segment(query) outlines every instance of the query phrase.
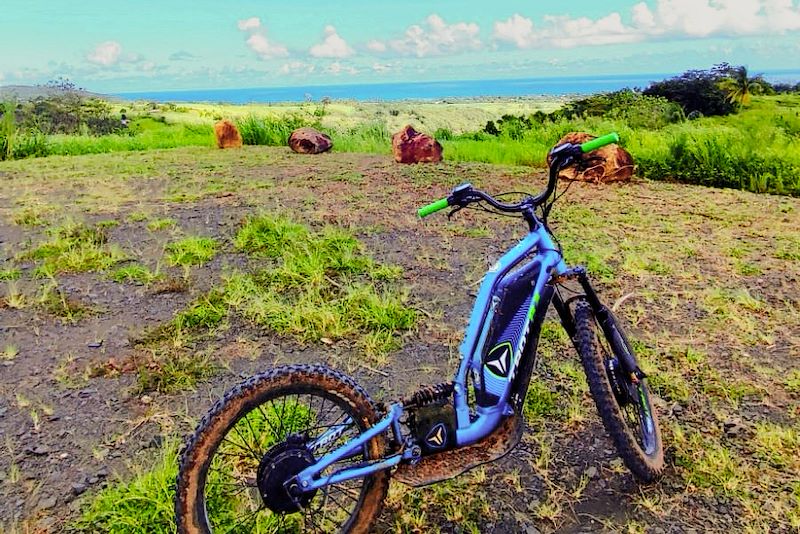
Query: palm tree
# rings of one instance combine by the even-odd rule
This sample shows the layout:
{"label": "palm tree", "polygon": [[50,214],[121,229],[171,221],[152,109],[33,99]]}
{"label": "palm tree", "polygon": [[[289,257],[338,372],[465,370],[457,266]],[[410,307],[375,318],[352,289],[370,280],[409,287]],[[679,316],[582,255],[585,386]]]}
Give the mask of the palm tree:
{"label": "palm tree", "polygon": [[719,86],[727,95],[728,101],[741,107],[749,104],[752,95],[757,95],[763,92],[765,82],[760,74],[754,77],[749,77],[747,69],[745,66],[731,67],[726,70],[725,77],[720,80]]}

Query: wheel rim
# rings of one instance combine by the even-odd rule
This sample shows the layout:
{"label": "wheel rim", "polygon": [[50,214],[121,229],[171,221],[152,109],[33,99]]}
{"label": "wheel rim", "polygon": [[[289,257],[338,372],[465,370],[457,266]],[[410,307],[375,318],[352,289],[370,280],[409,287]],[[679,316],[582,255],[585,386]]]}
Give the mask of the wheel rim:
{"label": "wheel rim", "polygon": [[[356,423],[358,418],[350,406],[340,398],[323,391],[306,391],[301,393],[277,393],[258,404],[246,409],[224,435],[212,454],[202,481],[205,515],[211,532],[218,533],[335,532],[347,529],[359,508],[366,489],[364,478],[330,485],[300,501],[299,511],[290,513],[271,510],[270,504],[263,501],[265,479],[275,487],[275,480],[266,478],[264,462],[270,455],[285,459],[287,453],[280,448],[288,439],[293,442],[290,448],[308,458],[320,458],[365,430]],[[322,476],[367,459],[366,445],[357,455],[334,464],[322,472]]]}
{"label": "wheel rim", "polygon": [[[654,456],[658,449],[656,433],[656,424],[653,417],[652,406],[650,402],[649,391],[646,385],[646,379],[640,379],[636,384],[621,372],[615,372],[615,378],[622,383],[626,402],[620,402],[619,398],[615,393],[614,397],[623,419],[628,429],[634,437],[641,450],[648,456]],[[602,332],[602,328],[597,323],[598,343],[601,350],[606,374],[606,378],[613,393],[612,378],[608,376],[609,361],[619,361]]]}

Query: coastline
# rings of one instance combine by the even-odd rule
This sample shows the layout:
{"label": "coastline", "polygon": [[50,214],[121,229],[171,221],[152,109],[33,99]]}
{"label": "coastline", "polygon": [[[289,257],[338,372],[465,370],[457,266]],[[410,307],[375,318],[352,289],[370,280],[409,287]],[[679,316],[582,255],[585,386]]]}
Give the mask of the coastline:
{"label": "coastline", "polygon": [[[160,102],[188,102],[246,104],[261,103],[280,103],[316,101],[327,99],[375,103],[411,101],[424,102],[471,98],[483,100],[498,98],[546,98],[566,95],[583,96],[629,88],[644,88],[655,82],[675,76],[680,73],[611,74],[586,76],[536,77],[517,78],[367,83],[353,84],[246,87],[215,89],[186,88],[178,90],[164,90],[133,92],[116,92],[113,96],[130,100],[144,100]],[[800,69],[776,71],[768,71],[757,73],[769,81],[800,80]]]}
{"label": "coastline", "polygon": [[670,74],[642,74],[493,79],[455,80],[420,82],[369,83],[355,84],[275,87],[253,87],[218,89],[191,89],[160,91],[120,92],[113,95],[126,99],[165,102],[235,103],[239,104],[317,101],[325,99],[338,100],[352,100],[375,103],[406,101],[435,101],[462,98],[480,98],[549,97],[563,95],[584,95],[617,90],[626,87],[643,87]]}

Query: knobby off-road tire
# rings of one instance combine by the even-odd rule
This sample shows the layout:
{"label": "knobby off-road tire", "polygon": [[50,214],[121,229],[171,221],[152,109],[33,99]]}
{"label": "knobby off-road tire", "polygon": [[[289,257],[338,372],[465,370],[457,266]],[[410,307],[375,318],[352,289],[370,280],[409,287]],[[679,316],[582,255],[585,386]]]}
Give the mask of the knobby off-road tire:
{"label": "knobby off-road tire", "polygon": [[[294,365],[275,368],[246,380],[228,391],[202,420],[195,432],[187,441],[180,455],[175,506],[177,529],[180,534],[207,534],[213,531],[255,532],[263,529],[256,518],[254,526],[229,529],[229,523],[214,530],[215,519],[208,516],[206,503],[219,498],[219,491],[210,480],[209,470],[216,454],[218,461],[228,461],[234,472],[243,472],[242,463],[229,462],[230,451],[236,452],[231,443],[237,443],[242,434],[260,428],[254,415],[252,424],[247,414],[263,415],[261,428],[265,430],[277,425],[277,415],[283,398],[283,407],[280,411],[280,432],[284,432],[283,421],[288,418],[287,398],[307,396],[339,408],[353,420],[352,435],[343,436],[329,447],[334,448],[373,425],[379,417],[374,404],[365,391],[348,376],[323,366]],[[361,485],[358,490],[347,489],[354,509],[337,531],[351,533],[366,533],[378,518],[388,489],[390,475],[387,470],[354,481]],[[336,493],[320,488],[302,511],[287,515],[273,515],[265,519],[295,517],[293,526],[281,522],[277,528],[282,532],[292,526],[305,532],[330,530],[304,515],[324,498],[325,507],[336,501],[330,500]],[[361,456],[349,462],[376,460],[384,454],[384,436],[379,435],[366,444]],[[250,462],[249,473],[256,461],[243,452],[243,462]],[[239,475],[245,480],[244,485],[251,485],[254,479]],[[304,407],[299,416],[293,413],[294,420],[304,419]],[[280,448],[273,440],[264,447]],[[292,431],[293,423],[287,422],[287,433]],[[298,410],[300,400],[295,400],[294,409]],[[347,505],[346,495],[338,497]],[[317,460],[323,451],[315,451]],[[253,487],[245,489],[253,494]],[[307,428],[332,428],[316,426]],[[274,513],[265,509],[264,514]],[[210,473],[215,476],[214,466]],[[247,441],[240,441],[249,447]],[[334,469],[342,465],[334,464]],[[229,452],[222,451],[226,446]]]}
{"label": "knobby off-road tire", "polygon": [[[612,438],[622,459],[631,472],[642,482],[652,482],[661,475],[664,465],[663,447],[656,413],[652,406],[645,378],[641,382],[639,395],[625,408],[621,407],[614,393],[606,370],[605,359],[613,356],[614,344],[612,340],[606,340],[589,304],[582,300],[578,300],[575,310],[576,336],[574,341],[580,355],[592,396],[605,427]],[[651,451],[645,451],[643,443],[634,432],[638,430],[622,410],[636,409],[636,418],[640,417],[643,409],[651,414],[653,429],[649,434],[654,444]],[[623,342],[632,350],[626,340],[620,326],[612,316]],[[597,336],[603,336],[602,343]]]}

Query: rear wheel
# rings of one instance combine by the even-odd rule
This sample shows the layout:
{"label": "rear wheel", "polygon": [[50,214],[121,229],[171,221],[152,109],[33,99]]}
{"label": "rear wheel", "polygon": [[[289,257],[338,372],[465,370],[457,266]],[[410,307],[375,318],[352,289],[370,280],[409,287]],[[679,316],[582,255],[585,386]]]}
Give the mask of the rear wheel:
{"label": "rear wheel", "polygon": [[[313,492],[291,495],[283,483],[328,453],[360,434],[376,422],[378,415],[366,392],[347,376],[324,367],[300,365],[276,368],[251,378],[228,391],[204,418],[181,454],[175,506],[178,533],[367,532],[380,513],[389,482],[389,473],[384,471],[362,478],[329,485]],[[334,464],[322,472],[323,476],[353,465],[377,459],[383,454],[383,436],[376,436],[355,455]]]}
{"label": "rear wheel", "polygon": [[609,312],[609,326],[614,335],[607,337],[588,303],[580,299],[575,308],[576,335],[575,343],[580,355],[590,389],[603,422],[625,464],[638,479],[645,482],[651,482],[660,476],[664,465],[663,447],[656,413],[651,403],[649,390],[645,378],[633,378],[623,373],[620,361],[625,350],[635,359],[634,352],[623,331],[613,315]]}

